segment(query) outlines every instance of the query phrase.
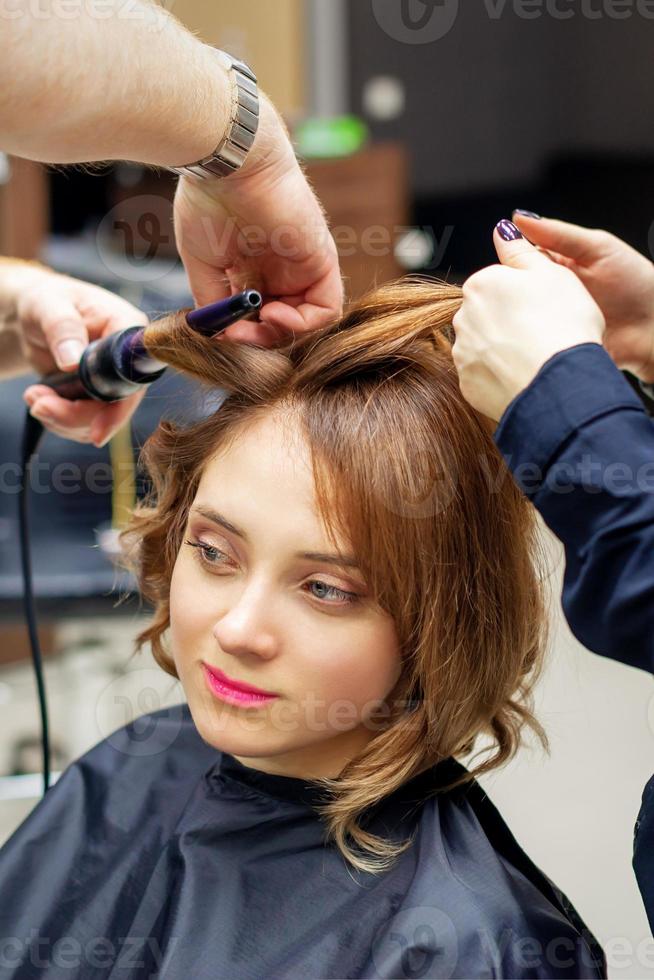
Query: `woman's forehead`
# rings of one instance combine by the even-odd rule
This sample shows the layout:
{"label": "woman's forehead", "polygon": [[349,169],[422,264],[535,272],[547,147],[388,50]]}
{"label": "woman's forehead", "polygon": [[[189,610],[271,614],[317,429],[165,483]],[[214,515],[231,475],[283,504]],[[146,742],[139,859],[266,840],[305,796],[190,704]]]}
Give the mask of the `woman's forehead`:
{"label": "woman's forehead", "polygon": [[[318,507],[310,451],[304,436],[298,431],[295,438],[288,439],[288,430],[265,419],[263,424],[249,429],[210,459],[203,471],[192,506],[192,512],[216,510],[231,523],[244,531],[251,527],[253,535],[266,530],[269,535],[274,535],[275,528],[304,539],[311,538],[319,551],[329,540]],[[348,542],[340,538],[339,547],[346,549]]]}
{"label": "woman's forehead", "polygon": [[283,418],[270,414],[250,423],[215,452],[205,466],[202,474],[201,483],[207,484],[225,480],[229,475],[255,483],[264,480],[269,489],[279,488],[313,496],[314,484],[310,448],[298,421],[291,418]]}

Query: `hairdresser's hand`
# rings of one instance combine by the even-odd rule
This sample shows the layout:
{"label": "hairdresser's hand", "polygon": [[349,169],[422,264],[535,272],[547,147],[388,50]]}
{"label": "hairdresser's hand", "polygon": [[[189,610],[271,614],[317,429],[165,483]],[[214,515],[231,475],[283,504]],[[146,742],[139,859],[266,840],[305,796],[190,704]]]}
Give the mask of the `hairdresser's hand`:
{"label": "hairdresser's hand", "polygon": [[331,322],[341,314],[343,294],[337,251],[320,206],[299,165],[282,122],[267,98],[262,98],[260,124],[254,145],[242,169],[225,179],[203,181],[182,177],[179,181],[174,204],[175,230],[178,249],[185,265],[196,304],[202,306],[249,287],[261,290],[264,300],[259,322],[240,321],[223,333],[230,339],[271,347]]}
{"label": "hairdresser's hand", "polygon": [[[491,266],[472,276],[463,287],[463,305],[453,320],[456,336],[453,354],[462,393],[474,408],[493,420],[499,420],[510,402],[529,385],[546,361],[555,354],[572,346],[589,342],[601,344],[605,325],[601,311],[588,292],[572,272],[554,263],[526,240],[510,222],[503,221],[495,228],[494,241],[502,265]],[[504,240],[503,235],[513,236],[514,240]]]}
{"label": "hairdresser's hand", "polygon": [[[75,369],[84,349],[90,341],[128,327],[147,323],[147,317],[128,302],[103,288],[35,267],[26,271],[24,267],[14,278],[14,313],[27,369],[31,368],[40,374]],[[31,411],[49,430],[68,439],[102,446],[128,420],[142,399],[145,390],[122,401],[113,403],[80,400],[70,401],[61,398],[47,385],[33,384],[26,389],[23,396]]]}
{"label": "hairdresser's hand", "polygon": [[564,222],[515,212],[514,221],[528,238],[538,246],[547,249],[553,260],[574,272],[585,286],[601,309],[606,321],[606,329],[603,344],[619,368],[629,371],[648,383],[654,381],[654,264],[620,239],[605,231],[588,229]]}

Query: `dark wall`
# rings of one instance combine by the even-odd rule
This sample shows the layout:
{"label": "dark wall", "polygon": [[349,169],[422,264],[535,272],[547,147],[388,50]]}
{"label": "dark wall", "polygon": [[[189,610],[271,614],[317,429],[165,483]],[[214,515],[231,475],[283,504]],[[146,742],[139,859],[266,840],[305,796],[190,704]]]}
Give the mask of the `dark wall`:
{"label": "dark wall", "polygon": [[[647,0],[530,0],[522,4],[517,0],[354,0],[348,4],[351,44],[351,99],[353,110],[362,114],[362,91],[366,80],[375,75],[393,75],[403,80],[408,94],[405,115],[391,122],[371,122],[374,135],[380,138],[402,138],[412,147],[414,190],[420,196],[488,189],[537,181],[546,160],[571,152],[654,154],[654,2]],[[401,21],[402,9],[417,20],[424,14],[427,26],[413,31]],[[447,34],[428,43],[410,43],[445,28],[453,15],[455,20]],[[562,20],[559,15],[573,12],[573,18]]]}

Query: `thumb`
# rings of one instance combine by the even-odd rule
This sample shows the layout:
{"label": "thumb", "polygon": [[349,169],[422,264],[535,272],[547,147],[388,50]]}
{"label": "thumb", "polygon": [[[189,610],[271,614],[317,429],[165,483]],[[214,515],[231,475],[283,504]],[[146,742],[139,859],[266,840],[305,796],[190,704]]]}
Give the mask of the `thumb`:
{"label": "thumb", "polygon": [[49,291],[43,290],[40,296],[33,301],[29,310],[30,318],[34,324],[42,333],[59,369],[63,370],[76,368],[82,354],[89,342],[88,333],[82,317],[73,302],[66,296],[58,294],[55,290]]}
{"label": "thumb", "polygon": [[505,266],[523,270],[541,268],[546,265],[551,266],[551,260],[544,255],[524,237],[515,224],[507,219],[503,219],[496,226],[494,232],[494,242],[500,262]]}

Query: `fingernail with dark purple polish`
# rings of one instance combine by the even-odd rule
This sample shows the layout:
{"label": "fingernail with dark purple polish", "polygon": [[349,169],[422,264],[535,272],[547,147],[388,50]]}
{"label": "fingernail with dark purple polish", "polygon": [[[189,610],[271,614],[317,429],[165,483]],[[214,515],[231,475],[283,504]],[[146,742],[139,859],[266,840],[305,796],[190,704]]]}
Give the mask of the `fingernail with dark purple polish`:
{"label": "fingernail with dark purple polish", "polygon": [[503,219],[496,226],[501,238],[505,241],[513,241],[524,237],[517,227],[512,222],[507,219]]}
{"label": "fingernail with dark purple polish", "polygon": [[534,219],[541,220],[542,216],[532,211],[523,209],[514,209],[513,215],[519,215],[528,217]]}

